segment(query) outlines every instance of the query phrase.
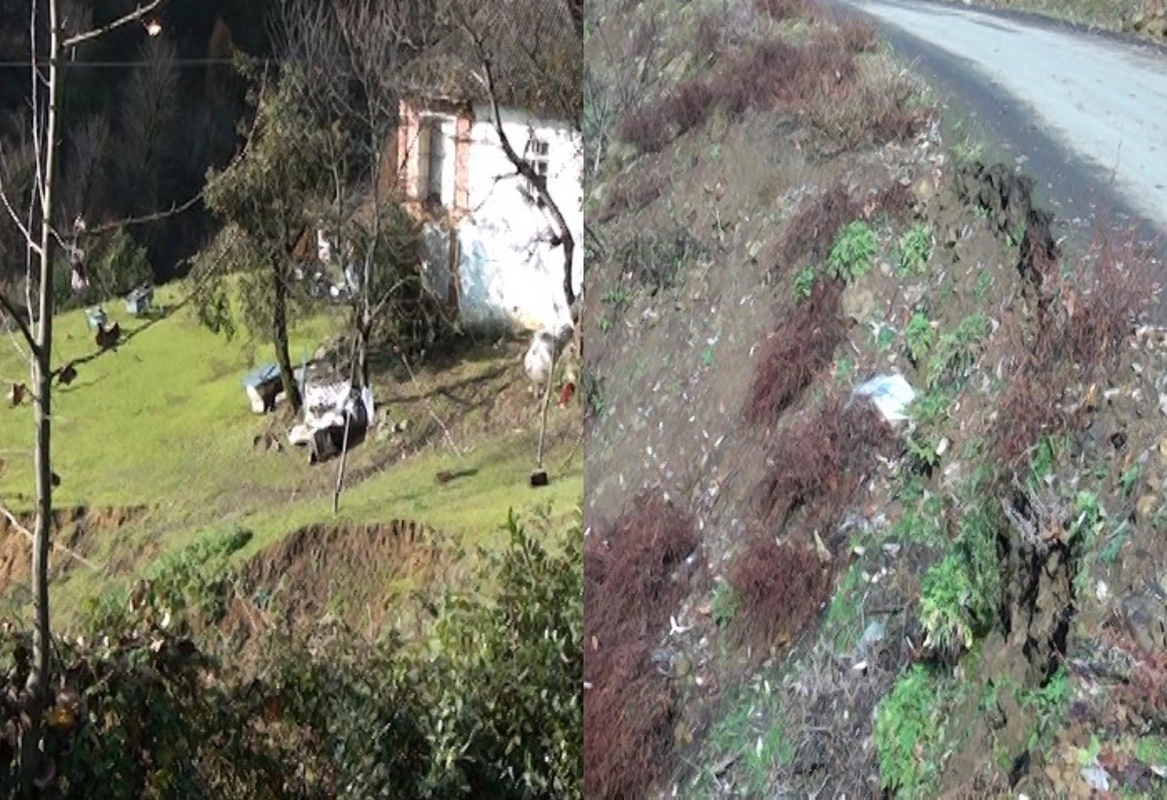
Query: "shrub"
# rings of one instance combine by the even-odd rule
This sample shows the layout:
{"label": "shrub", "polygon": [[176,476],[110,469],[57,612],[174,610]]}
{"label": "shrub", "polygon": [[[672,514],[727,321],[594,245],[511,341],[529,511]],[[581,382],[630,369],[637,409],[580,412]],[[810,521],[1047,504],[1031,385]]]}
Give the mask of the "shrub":
{"label": "shrub", "polygon": [[700,17],[694,37],[694,48],[697,53],[708,54],[715,58],[722,52],[722,46],[725,39],[723,23],[719,17],[711,13],[706,13]]}
{"label": "shrub", "polygon": [[[511,544],[502,554],[481,554],[498,590],[486,598],[455,594],[445,598],[427,651],[405,650],[392,634],[373,644],[338,622],[317,624],[307,639],[276,635],[246,660],[216,657],[132,601],[120,628],[108,624],[90,643],[57,641],[54,653],[60,680],[43,747],[56,770],[49,791],[53,797],[104,800],[201,797],[243,799],[483,797],[492,800],[507,798],[582,797],[582,708],[579,679],[583,667],[582,534],[577,523],[553,553],[528,534],[512,515],[508,522]],[[28,675],[30,636],[0,634],[0,715],[16,720],[16,701]],[[156,574],[159,582],[185,584],[164,576],[191,575],[190,564],[213,561],[241,542],[242,533],[209,538],[181,558],[166,561]],[[0,737],[0,792],[6,796],[16,777],[16,753],[7,737]]]}
{"label": "shrub", "polygon": [[933,759],[921,757],[917,749],[931,750],[931,745],[936,742],[942,725],[943,699],[935,680],[922,665],[914,665],[899,678],[890,694],[878,704],[873,734],[873,740],[878,758],[881,787],[910,796],[925,796],[934,788],[939,776],[938,771],[939,765]]}
{"label": "shrub", "polygon": [[916,395],[907,412],[912,422],[912,431],[907,440],[907,452],[912,469],[919,473],[929,474],[938,465],[940,458],[939,449],[944,427],[948,420],[953,398],[943,392],[931,391]]}
{"label": "shrub", "polygon": [[762,653],[793,638],[815,619],[830,593],[830,577],[812,548],[787,543],[779,544],[771,537],[758,536],[730,563],[728,582],[736,602],[737,611],[730,625],[731,634],[737,645],[751,643]]}
{"label": "shrub", "polygon": [[[41,748],[55,769],[45,796],[99,800],[135,800],[142,797],[173,798],[208,795],[225,799],[295,797],[297,777],[291,757],[280,764],[278,748],[254,727],[263,705],[235,681],[226,681],[222,664],[199,650],[195,642],[149,626],[140,635],[126,629],[90,645],[60,640],[54,642],[54,661],[62,683],[56,690]],[[29,636],[5,634],[3,667],[4,697],[15,699],[27,676]],[[0,738],[0,790],[7,797],[18,781],[16,749]],[[0,713],[7,719],[17,720],[16,709],[0,698]]]}
{"label": "shrub", "polygon": [[799,270],[795,275],[793,283],[793,289],[796,302],[801,303],[810,299],[815,285],[819,277],[818,271],[812,266],[808,265]]}
{"label": "shrub", "polygon": [[978,313],[964,318],[954,329],[941,335],[933,350],[933,354],[928,366],[927,383],[930,389],[951,386],[958,386],[962,383],[980,355],[985,340],[992,331],[992,323],[986,315]]}
{"label": "shrub", "polygon": [[757,13],[775,21],[783,21],[807,17],[811,11],[811,4],[806,0],[753,0],[753,6]]}
{"label": "shrub", "polygon": [[[497,576],[500,589],[489,605],[471,596],[457,596],[448,601],[438,621],[431,649],[439,653],[425,668],[428,732],[433,755],[430,761],[429,786],[440,795],[455,790],[470,790],[472,795],[512,798],[582,798],[583,713],[579,680],[583,670],[583,585],[582,526],[577,523],[566,534],[561,552],[551,553],[524,529],[512,513],[506,526],[511,544],[502,555],[481,554],[489,574]],[[394,784],[387,779],[353,794],[358,797],[389,796]],[[372,764],[378,764],[390,754],[373,754]]]}
{"label": "shrub", "polygon": [[664,101],[663,112],[675,129],[674,135],[678,136],[704,123],[712,109],[715,98],[712,88],[704,81],[692,79],[674,89]]}
{"label": "shrub", "polygon": [[817,407],[807,412],[781,432],[771,452],[769,461],[774,465],[758,487],[760,510],[765,518],[776,520],[781,531],[790,515],[803,505],[810,508],[820,529],[829,530],[856,488],[865,480],[865,471],[872,452],[886,447],[891,440],[891,431],[875,409],[866,402],[849,403],[847,395],[841,393],[827,398]]}
{"label": "shrub", "polygon": [[740,117],[751,109],[766,110],[771,108],[781,99],[790,95],[800,83],[799,76],[804,68],[802,51],[797,47],[780,39],[771,39],[756,44],[753,49],[730,60],[721,71],[714,88],[715,94],[721,98],[728,113],[733,117]]}
{"label": "shrub", "polygon": [[99,297],[116,297],[124,295],[139,284],[153,280],[153,271],[145,249],[140,245],[123,229],[117,229],[104,244],[99,252],[97,269],[91,278],[91,282]]}
{"label": "shrub", "polygon": [[922,363],[934,344],[935,334],[928,316],[921,312],[915,312],[911,318],[905,330],[905,341],[908,356],[914,366]]}
{"label": "shrub", "polygon": [[893,75],[877,75],[858,80],[837,81],[831,91],[813,98],[807,105],[808,119],[843,149],[853,149],[859,146],[909,142],[919,134],[932,116],[932,108],[920,101],[918,88],[913,84]]}
{"label": "shrub", "polygon": [[926,272],[928,262],[931,257],[933,245],[931,229],[927,224],[921,223],[914,226],[902,235],[899,240],[899,263],[901,275],[921,275]]}
{"label": "shrub", "polygon": [[878,39],[874,25],[868,21],[848,14],[838,23],[838,34],[847,50],[856,53],[871,52],[877,49]]}
{"label": "shrub", "polygon": [[655,153],[663,149],[672,139],[668,117],[663,113],[661,108],[655,105],[648,105],[627,113],[621,121],[618,132],[621,139],[630,144],[642,153]]}
{"label": "shrub", "polygon": [[54,274],[55,281],[54,290],[57,301],[62,309],[101,303],[113,298],[122,297],[139,284],[151,282],[155,276],[145,248],[137,243],[126,230],[119,228],[96,241],[88,252],[84,263],[89,287],[79,294],[74,292],[71,283],[72,270],[70,265],[62,260]]}
{"label": "shrub", "polygon": [[803,201],[786,226],[781,253],[783,258],[775,271],[783,271],[805,261],[819,262],[825,259],[839,231],[860,213],[860,205],[848,193],[844,183],[840,179],[822,193]]}
{"label": "shrub", "polygon": [[994,485],[984,480],[975,480],[969,490],[969,505],[959,523],[959,533],[950,553],[926,572],[921,581],[921,621],[927,633],[927,643],[941,658],[953,660],[963,651],[972,646],[974,640],[992,628],[1002,596],[1001,563],[998,554],[998,530],[1002,516],[995,500]]}
{"label": "shrub", "polygon": [[794,308],[786,319],[762,346],[755,369],[744,412],[747,423],[773,425],[782,414],[820,371],[832,363],[834,351],[846,337],[846,325],[841,312],[841,290],[838,282],[821,280],[813,283],[808,299]]}
{"label": "shrub", "polygon": [[585,652],[583,672],[586,688],[584,696],[584,792],[588,798],[641,797],[670,770],[673,741],[672,699],[667,681],[650,665],[649,656],[685,588],[670,577],[698,544],[691,518],[656,494],[638,497],[631,508],[609,528],[592,532],[584,549]]}
{"label": "shrub", "polygon": [[604,208],[597,221],[603,223],[622,213],[634,213],[649,205],[662,195],[663,187],[662,181],[656,176],[652,175],[637,180],[625,179],[616,183]]}
{"label": "shrub", "polygon": [[1043,436],[1056,436],[1074,428],[1089,409],[1086,399],[1067,396],[1072,386],[1088,387],[1113,369],[1125,346],[1133,324],[1148,301],[1151,283],[1148,254],[1139,244],[1132,229],[1111,230],[1104,221],[1098,226],[1075,272],[1068,276],[1055,268],[1044,269],[1038,313],[1027,330],[1024,322],[1010,327],[1013,364],[1007,375],[992,436],[993,457],[1016,469],[1029,448]]}
{"label": "shrub", "polygon": [[850,283],[866,274],[872,266],[872,261],[878,250],[878,242],[874,231],[868,223],[860,220],[849,223],[837,237],[828,255],[827,262],[828,274],[845,283]]}

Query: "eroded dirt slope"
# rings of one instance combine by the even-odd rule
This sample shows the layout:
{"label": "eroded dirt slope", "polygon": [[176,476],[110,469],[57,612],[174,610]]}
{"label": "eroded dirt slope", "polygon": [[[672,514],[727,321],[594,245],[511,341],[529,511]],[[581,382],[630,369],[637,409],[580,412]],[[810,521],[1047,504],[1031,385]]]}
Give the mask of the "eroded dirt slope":
{"label": "eroded dirt slope", "polygon": [[[1167,470],[1163,330],[1144,323],[1161,264],[1119,223],[1099,224],[1083,246],[1064,248],[1056,218],[1037,198],[1044,176],[977,160],[963,141],[944,139],[922,93],[900,107],[902,125],[886,125],[888,109],[855,89],[896,75],[860,29],[800,3],[757,2],[713,20],[711,9],[643,3],[635,26],[598,16],[595,47],[616,48],[637,71],[603,75],[613,83],[638,80],[649,100],[626,110],[593,193],[597,240],[589,263],[585,713],[588,796],[774,797],[783,796],[1088,796],[1099,787],[1150,797],[1162,792],[1167,705],[1156,683],[1167,664],[1162,489]],[[744,54],[728,68],[748,88],[755,70],[780,69],[787,91],[750,94],[744,111],[735,105],[736,90],[717,78],[726,61],[699,62],[679,53],[715,28]],[[867,380],[899,376],[916,392],[905,422],[888,426],[855,391]],[[837,57],[824,82],[802,89],[798,46]],[[848,91],[868,104],[846,126],[821,110]],[[693,96],[709,101],[709,113],[688,113]]]}

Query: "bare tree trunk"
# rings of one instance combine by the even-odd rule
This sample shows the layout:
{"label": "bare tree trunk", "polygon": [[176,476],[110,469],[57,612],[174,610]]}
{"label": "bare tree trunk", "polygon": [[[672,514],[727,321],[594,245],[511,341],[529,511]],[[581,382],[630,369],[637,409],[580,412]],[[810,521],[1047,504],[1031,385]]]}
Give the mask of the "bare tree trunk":
{"label": "bare tree trunk", "polygon": [[36,429],[34,463],[37,498],[32,559],[32,576],[35,611],[35,623],[33,643],[33,665],[27,681],[27,695],[31,705],[30,724],[22,742],[22,780],[26,786],[40,774],[40,743],[43,713],[48,708],[52,657],[48,576],[52,517],[51,414],[51,360],[53,313],[53,272],[56,243],[51,232],[56,170],[57,129],[61,92],[60,55],[60,29],[57,1],[48,3],[50,26],[47,118],[43,145],[43,167],[40,186],[39,305],[35,346],[30,356],[32,383],[36,391],[34,416]]}
{"label": "bare tree trunk", "polygon": [[362,319],[358,328],[356,360],[357,366],[356,373],[359,377],[361,388],[370,386],[369,347],[371,336],[372,321],[367,308],[362,314]]}
{"label": "bare tree trunk", "polygon": [[274,305],[273,310],[273,342],[277,363],[279,369],[286,402],[293,414],[298,414],[302,407],[302,399],[291,363],[289,348],[287,302],[287,284],[282,270],[276,269],[273,273]]}
{"label": "bare tree trunk", "polygon": [[[104,26],[64,39],[58,0],[50,0],[46,4],[49,16],[48,75],[33,70],[33,133],[39,143],[37,170],[28,228],[22,230],[30,255],[26,285],[30,285],[35,261],[39,258],[38,317],[31,325],[25,323],[8,297],[0,297],[0,303],[15,319],[30,349],[30,377],[34,392],[36,513],[32,534],[33,545],[31,577],[35,615],[32,662],[23,697],[27,726],[21,734],[19,772],[22,796],[31,796],[44,771],[40,747],[45,714],[51,702],[52,652],[49,583],[54,476],[51,457],[53,316],[54,312],[54,270],[58,244],[52,228],[57,198],[58,144],[65,71],[61,53],[136,20],[158,6],[162,0],[152,0]],[[35,2],[29,32],[31,54],[39,60]],[[47,107],[42,131],[38,102],[42,86],[46,89]],[[26,288],[26,305],[31,313],[32,299]],[[6,197],[3,204],[11,210]],[[39,215],[32,212],[39,207]]]}

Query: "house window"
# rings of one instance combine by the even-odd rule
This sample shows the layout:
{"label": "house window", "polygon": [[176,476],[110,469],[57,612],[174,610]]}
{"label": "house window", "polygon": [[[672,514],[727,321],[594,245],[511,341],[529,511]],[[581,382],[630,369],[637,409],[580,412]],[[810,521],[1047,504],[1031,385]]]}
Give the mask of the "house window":
{"label": "house window", "polygon": [[419,163],[419,177],[416,195],[424,202],[443,206],[443,188],[447,156],[447,140],[441,119],[434,117],[423,118],[420,128],[418,145]]}
{"label": "house window", "polygon": [[[532,135],[527,146],[527,160],[535,174],[546,188],[549,164],[549,143]],[[545,204],[538,192],[533,190],[528,195],[530,200],[539,208],[543,208]]]}

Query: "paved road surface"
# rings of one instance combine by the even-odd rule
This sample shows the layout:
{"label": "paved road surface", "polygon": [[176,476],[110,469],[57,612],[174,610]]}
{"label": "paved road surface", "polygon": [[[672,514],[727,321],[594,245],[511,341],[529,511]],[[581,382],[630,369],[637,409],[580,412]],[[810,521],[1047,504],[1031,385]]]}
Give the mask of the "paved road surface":
{"label": "paved road surface", "polygon": [[974,116],[987,127],[991,137],[1045,188],[1043,200],[1065,221],[1079,219],[1086,228],[1099,210],[1132,217],[1146,237],[1167,234],[1167,55],[1161,49],[1129,42],[1113,35],[1093,34],[1052,21],[918,0],[845,0],[850,6],[874,18],[894,49],[941,91],[951,109]]}

